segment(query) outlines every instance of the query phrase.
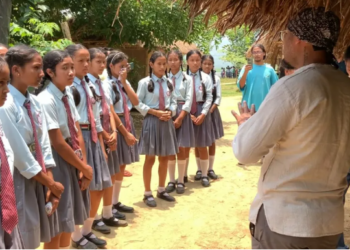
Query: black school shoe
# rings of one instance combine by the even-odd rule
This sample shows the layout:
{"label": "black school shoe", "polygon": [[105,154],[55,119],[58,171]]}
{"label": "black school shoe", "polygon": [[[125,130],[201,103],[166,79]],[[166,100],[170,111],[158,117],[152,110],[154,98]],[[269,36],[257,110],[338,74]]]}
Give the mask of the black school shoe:
{"label": "black school shoe", "polygon": [[114,217],[119,220],[126,220],[126,216],[118,211],[119,210],[115,210],[114,207],[112,211]]}
{"label": "black school shoe", "polygon": [[176,187],[176,184],[173,182],[169,182],[166,188],[166,192],[169,193],[174,192]]}
{"label": "black school shoe", "polygon": [[122,220],[116,220],[116,219],[113,215],[111,218],[105,219],[107,218],[102,218],[102,220],[107,226],[114,227],[124,227],[128,226],[128,223],[126,221]]}
{"label": "black school shoe", "polygon": [[178,183],[176,189],[176,193],[179,194],[183,194],[185,191],[185,185],[182,183]]}
{"label": "black school shoe", "polygon": [[154,195],[144,195],[144,196],[143,200],[146,205],[150,207],[156,207],[157,205],[155,200],[153,196]]}
{"label": "black school shoe", "polygon": [[188,176],[185,176],[184,179],[184,183],[188,183]]}
{"label": "black school shoe", "polygon": [[198,181],[202,179],[202,172],[203,171],[199,170],[196,172],[195,179],[197,181]]}
{"label": "black school shoe", "polygon": [[157,197],[160,199],[170,202],[174,202],[175,200],[175,198],[169,195],[164,195],[168,192],[165,191],[161,192],[157,191]]}
{"label": "black school shoe", "polygon": [[134,208],[132,207],[127,206],[121,203],[122,202],[117,202],[119,203],[113,205],[113,208],[119,211],[119,212],[126,213],[132,213],[134,212]]}
{"label": "black school shoe", "polygon": [[87,243],[85,245],[81,245],[81,243],[84,239],[85,241],[85,237],[82,237],[79,241],[75,242],[76,241],[71,240],[71,245],[73,248],[80,249],[98,249],[98,247],[93,243],[88,240],[87,239]]}
{"label": "black school shoe", "polygon": [[94,220],[92,227],[92,229],[99,232],[103,234],[110,234],[111,231],[109,227],[108,227],[104,224],[100,226],[97,224],[100,222],[102,222],[102,219],[98,220]]}
{"label": "black school shoe", "polygon": [[209,178],[213,180],[219,179],[217,178],[219,177],[215,174],[214,170],[209,170],[208,173],[207,172]]}
{"label": "black school shoe", "polygon": [[209,187],[210,186],[210,182],[208,177],[202,177],[202,179],[201,183],[203,187]]}
{"label": "black school shoe", "polygon": [[86,239],[90,242],[97,246],[99,248],[104,248],[107,244],[107,242],[105,240],[97,238],[98,237],[94,238],[92,238],[90,237],[94,234],[91,232],[87,235],[83,235],[85,238]]}

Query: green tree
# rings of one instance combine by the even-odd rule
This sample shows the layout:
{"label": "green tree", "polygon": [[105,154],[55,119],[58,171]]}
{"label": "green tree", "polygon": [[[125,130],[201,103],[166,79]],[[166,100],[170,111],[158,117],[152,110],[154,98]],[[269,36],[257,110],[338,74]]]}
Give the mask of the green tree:
{"label": "green tree", "polygon": [[247,27],[241,26],[243,27],[235,28],[237,29],[227,31],[225,35],[229,40],[230,44],[226,45],[223,46],[222,50],[225,54],[221,59],[228,62],[232,63],[235,66],[241,68],[247,62],[246,59],[246,53],[247,51],[255,41],[255,38],[253,33],[249,33]]}

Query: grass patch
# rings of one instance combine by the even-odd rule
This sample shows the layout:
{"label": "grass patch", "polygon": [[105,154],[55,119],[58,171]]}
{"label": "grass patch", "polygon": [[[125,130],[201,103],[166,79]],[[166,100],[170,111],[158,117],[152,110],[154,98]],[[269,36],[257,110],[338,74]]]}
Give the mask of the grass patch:
{"label": "grass patch", "polygon": [[235,78],[223,78],[221,79],[222,97],[229,97],[238,96],[242,96],[242,94],[240,90],[238,88],[236,82],[237,84],[237,79]]}
{"label": "grass patch", "polygon": [[236,80],[237,82],[236,78],[222,78],[220,80],[222,85],[223,84],[236,84]]}

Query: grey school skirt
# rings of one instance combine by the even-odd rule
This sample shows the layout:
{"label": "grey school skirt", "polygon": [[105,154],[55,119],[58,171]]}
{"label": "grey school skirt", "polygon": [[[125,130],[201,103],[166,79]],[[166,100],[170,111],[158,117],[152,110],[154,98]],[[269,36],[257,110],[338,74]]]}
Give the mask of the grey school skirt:
{"label": "grey school skirt", "polygon": [[[188,148],[195,147],[195,141],[193,123],[191,119],[191,115],[187,114],[184,118],[182,122],[182,125],[177,129],[176,130],[176,134],[178,146],[184,148]],[[178,102],[177,111],[177,115],[173,118],[174,122],[176,119],[180,114],[182,110],[182,108],[184,104],[183,102]]]}
{"label": "grey school skirt", "polygon": [[89,217],[90,207],[90,198],[88,189],[83,191],[80,190],[78,175],[79,171],[68,163],[52,148],[52,154],[56,164],[56,167],[52,169],[52,171],[55,181],[60,182],[65,188],[63,192],[57,209],[59,224],[59,232],[62,233],[64,232],[69,233],[74,231],[74,225],[83,225],[84,221]]}
{"label": "grey school skirt", "polygon": [[99,141],[96,143],[93,142],[91,138],[91,131],[87,130],[82,130],[82,133],[84,140],[86,152],[87,162],[93,169],[93,178],[90,184],[89,189],[91,191],[101,191],[107,188],[112,186],[111,180],[111,176],[109,170],[108,165],[105,158]]}
{"label": "grey school skirt", "polygon": [[[1,225],[0,227],[0,249],[24,249],[24,245],[21,238],[18,226],[15,227],[11,233],[11,234],[6,233],[3,229]],[[1,201],[0,204],[0,221],[2,221],[2,216]]]}
{"label": "grey school skirt", "polygon": [[46,188],[41,184],[33,179],[28,179],[21,175],[19,171],[15,167],[14,174],[14,180],[18,214],[19,225],[19,229],[23,242],[25,248],[33,249],[38,248],[41,242],[48,242],[59,233],[59,226],[57,210],[52,216],[48,216],[45,209],[46,199]]}
{"label": "grey school skirt", "polygon": [[138,144],[139,150],[141,155],[162,156],[166,156],[175,155],[179,152],[173,120],[171,119],[167,122],[159,120],[159,118],[155,116],[151,115],[146,115],[143,121],[143,125],[141,134],[140,139]]}
{"label": "grey school skirt", "polygon": [[[195,147],[207,147],[212,145],[215,140],[215,137],[212,122],[212,117],[210,111],[209,111],[204,120],[202,124],[198,126],[193,123],[194,130],[195,136]],[[197,111],[195,115],[197,117],[202,114],[201,113],[203,108],[203,103],[197,103]]]}
{"label": "grey school skirt", "polygon": [[[119,166],[124,165],[128,165],[139,161],[139,151],[137,143],[136,142],[134,146],[128,146],[125,139],[123,135],[119,133],[118,136],[117,146],[117,150]],[[130,114],[131,129],[132,129],[131,133],[136,137],[136,135],[132,116]],[[126,125],[124,116],[119,116],[120,119],[124,126]]]}
{"label": "grey school skirt", "polygon": [[221,117],[220,112],[218,108],[218,106],[211,115],[212,119],[213,128],[215,139],[217,140],[223,137],[224,135],[224,131]]}

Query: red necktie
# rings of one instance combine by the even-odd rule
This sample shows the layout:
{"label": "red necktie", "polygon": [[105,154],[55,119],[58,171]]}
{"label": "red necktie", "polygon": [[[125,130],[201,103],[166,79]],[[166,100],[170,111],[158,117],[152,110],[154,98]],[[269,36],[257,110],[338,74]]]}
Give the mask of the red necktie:
{"label": "red necktie", "polygon": [[96,81],[98,86],[99,86],[99,91],[102,98],[101,102],[102,106],[102,125],[104,130],[109,133],[110,131],[110,118],[108,106],[105,96],[105,94],[102,87],[101,82],[98,78]]}
{"label": "red necktie", "polygon": [[90,123],[91,129],[91,135],[92,141],[96,143],[98,139],[97,137],[97,133],[96,126],[93,113],[92,110],[92,105],[90,97],[88,93],[85,85],[85,81],[82,80],[81,83],[81,85],[85,93],[86,97],[87,108],[88,114],[88,119]]}
{"label": "red necktie", "polygon": [[32,113],[30,101],[26,101],[24,104],[25,108],[27,109],[28,115],[30,119],[33,131],[34,140],[35,146],[35,150],[36,152],[35,157],[37,161],[42,168],[43,172],[46,172],[46,169],[42,152],[41,147],[39,143],[36,129]]}
{"label": "red necktie", "polygon": [[62,98],[66,111],[68,119],[68,124],[69,130],[71,137],[72,143],[72,147],[74,151],[80,149],[79,144],[76,128],[75,130],[75,124],[72,115],[70,107],[68,102],[68,98],[65,94]]}
{"label": "red necktie", "polygon": [[122,85],[120,81],[119,80],[117,81],[119,88],[119,90],[122,96],[123,100],[124,117],[125,117],[126,128],[128,132],[131,132],[131,128],[130,113],[127,102],[127,99],[125,94],[123,90],[122,89]]}
{"label": "red necktie", "polygon": [[196,74],[192,74],[193,82],[193,97],[191,109],[191,113],[192,115],[196,114],[197,110],[197,104],[196,95],[196,91],[195,87],[196,89],[195,78]]}
{"label": "red necktie", "polygon": [[2,220],[2,226],[5,232],[6,231],[9,235],[18,223],[18,217],[16,205],[16,200],[14,188],[14,184],[9,165],[5,151],[4,145],[1,136],[0,139],[0,147],[1,169],[1,198]]}
{"label": "red necktie", "polygon": [[165,108],[165,101],[164,92],[162,84],[162,79],[158,79],[157,81],[159,84],[159,110],[163,110],[164,112]]}

